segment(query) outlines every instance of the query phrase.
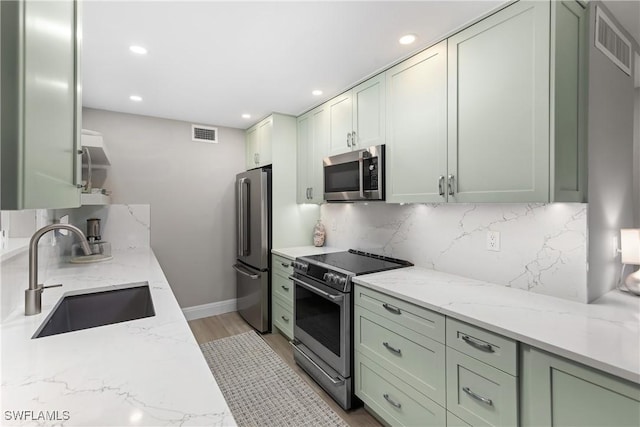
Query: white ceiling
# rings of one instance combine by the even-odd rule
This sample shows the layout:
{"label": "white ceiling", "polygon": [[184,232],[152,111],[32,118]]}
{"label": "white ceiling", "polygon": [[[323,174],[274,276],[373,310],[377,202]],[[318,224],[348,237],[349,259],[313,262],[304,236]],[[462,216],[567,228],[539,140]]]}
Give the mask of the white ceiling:
{"label": "white ceiling", "polygon": [[[297,115],[348,88],[365,77],[433,43],[444,35],[502,4],[505,0],[487,1],[356,1],[340,2],[318,1],[290,2],[201,1],[197,2],[175,1],[85,1],[83,21],[83,104],[88,107],[230,127],[245,128],[272,112]],[[419,39],[412,46],[401,46],[397,38],[406,33],[415,33]],[[148,55],[138,56],[127,49],[134,43],[148,48]],[[138,103],[128,100],[131,94],[140,95],[144,100]],[[312,89],[321,89],[325,94],[318,98],[311,95]],[[251,120],[240,118],[243,113],[252,114]]]}

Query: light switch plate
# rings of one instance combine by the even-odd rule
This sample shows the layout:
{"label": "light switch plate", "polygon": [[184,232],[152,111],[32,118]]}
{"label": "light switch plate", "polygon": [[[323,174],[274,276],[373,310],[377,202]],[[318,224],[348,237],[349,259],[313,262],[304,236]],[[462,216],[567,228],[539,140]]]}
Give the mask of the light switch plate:
{"label": "light switch plate", "polygon": [[490,251],[500,251],[500,232],[496,231],[488,231],[487,236],[486,249]]}

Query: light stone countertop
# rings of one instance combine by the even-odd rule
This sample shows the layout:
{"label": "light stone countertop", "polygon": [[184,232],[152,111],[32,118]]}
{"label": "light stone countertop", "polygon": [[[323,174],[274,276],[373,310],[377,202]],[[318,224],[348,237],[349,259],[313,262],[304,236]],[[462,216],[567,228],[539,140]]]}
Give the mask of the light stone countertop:
{"label": "light stone countertop", "polygon": [[[174,426],[190,425],[219,426],[236,425],[231,412],[200,350],[169,285],[152,251],[147,248],[114,251],[112,261],[85,265],[64,264],[50,274],[45,284],[63,283],[64,287],[45,289],[42,298],[42,314],[25,317],[22,305],[1,324],[1,425],[128,426]],[[30,338],[63,294],[68,291],[109,286],[140,281],[148,281],[156,313],[153,317],[35,339]]]}
{"label": "light stone countertop", "polygon": [[475,280],[418,267],[412,267],[354,277],[353,282],[396,297],[465,322],[488,329],[527,344],[573,360],[631,381],[640,385],[640,298],[613,290],[591,304],[585,304]]}
{"label": "light stone countertop", "polygon": [[309,245],[311,246],[306,246],[283,248],[276,248],[272,249],[272,253],[286,258],[292,260],[298,257],[303,256],[316,255],[320,254],[336,252],[347,251],[348,249],[339,248],[333,247],[316,247]]}

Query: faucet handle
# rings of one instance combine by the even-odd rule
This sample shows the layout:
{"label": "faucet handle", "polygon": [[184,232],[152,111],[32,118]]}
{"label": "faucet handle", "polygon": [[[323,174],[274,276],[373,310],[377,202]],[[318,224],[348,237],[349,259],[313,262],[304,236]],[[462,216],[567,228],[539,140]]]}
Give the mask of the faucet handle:
{"label": "faucet handle", "polygon": [[53,284],[55,285],[42,286],[42,289],[57,287],[61,287],[64,285],[62,284]]}

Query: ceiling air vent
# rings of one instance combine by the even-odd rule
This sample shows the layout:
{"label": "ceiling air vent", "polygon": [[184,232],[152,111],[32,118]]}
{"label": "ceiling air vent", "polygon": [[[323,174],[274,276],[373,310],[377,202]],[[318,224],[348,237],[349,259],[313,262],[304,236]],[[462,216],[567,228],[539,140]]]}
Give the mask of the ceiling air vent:
{"label": "ceiling air vent", "polygon": [[196,125],[192,124],[192,140],[197,142],[218,143],[218,129],[214,127],[205,126],[201,125]]}
{"label": "ceiling air vent", "polygon": [[596,9],[596,34],[595,45],[620,68],[627,74],[631,76],[631,47],[630,43],[622,34],[620,30],[616,27],[608,16],[604,14],[603,10],[599,6]]}

